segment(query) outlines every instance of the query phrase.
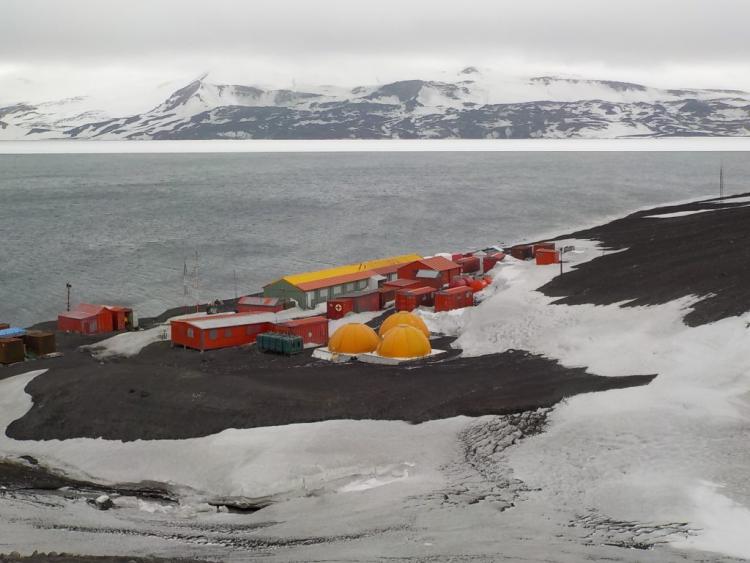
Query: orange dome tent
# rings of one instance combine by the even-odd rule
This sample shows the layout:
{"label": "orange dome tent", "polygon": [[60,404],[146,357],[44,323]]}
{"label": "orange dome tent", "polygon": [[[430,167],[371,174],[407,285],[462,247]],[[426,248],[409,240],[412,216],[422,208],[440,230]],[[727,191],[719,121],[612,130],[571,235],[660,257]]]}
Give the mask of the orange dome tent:
{"label": "orange dome tent", "polygon": [[331,337],[328,343],[328,349],[332,352],[346,354],[357,354],[371,352],[375,351],[380,342],[380,338],[374,330],[365,324],[357,323],[348,323],[338,328]]}
{"label": "orange dome tent", "polygon": [[407,311],[399,311],[387,317],[380,327],[378,332],[382,338],[390,329],[402,324],[411,326],[421,331],[428,339],[430,334],[429,330],[423,320],[419,316]]}
{"label": "orange dome tent", "polygon": [[417,358],[428,356],[432,350],[429,340],[421,331],[413,326],[401,324],[390,329],[385,335],[377,349],[377,353],[381,356],[393,358]]}

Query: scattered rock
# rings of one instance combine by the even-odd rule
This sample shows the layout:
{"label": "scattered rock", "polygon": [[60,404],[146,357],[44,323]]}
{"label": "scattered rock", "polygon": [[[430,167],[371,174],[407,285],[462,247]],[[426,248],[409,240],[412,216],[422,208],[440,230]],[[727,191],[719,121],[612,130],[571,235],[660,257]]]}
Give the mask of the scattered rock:
{"label": "scattered rock", "polygon": [[92,506],[98,510],[102,510],[103,511],[108,510],[114,507],[114,503],[111,498],[107,495],[101,495],[95,499],[88,501]]}

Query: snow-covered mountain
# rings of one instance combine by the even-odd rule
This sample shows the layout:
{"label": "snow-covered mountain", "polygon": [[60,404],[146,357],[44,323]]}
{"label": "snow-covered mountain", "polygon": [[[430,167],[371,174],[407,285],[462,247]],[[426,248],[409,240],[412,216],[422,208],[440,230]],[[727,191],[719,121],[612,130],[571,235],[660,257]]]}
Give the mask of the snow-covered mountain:
{"label": "snow-covered mountain", "polygon": [[166,100],[145,112],[124,117],[111,117],[87,105],[86,97],[41,104],[20,103],[0,108],[0,139],[70,138],[75,139],[233,139],[459,138],[607,138],[634,136],[750,136],[750,93],[737,90],[659,89],[633,83],[552,76],[521,78],[469,66],[456,74],[446,74],[439,80],[404,80],[381,85],[359,86],[351,89],[321,86],[298,89],[265,89],[253,86],[208,83],[205,75],[172,93]]}

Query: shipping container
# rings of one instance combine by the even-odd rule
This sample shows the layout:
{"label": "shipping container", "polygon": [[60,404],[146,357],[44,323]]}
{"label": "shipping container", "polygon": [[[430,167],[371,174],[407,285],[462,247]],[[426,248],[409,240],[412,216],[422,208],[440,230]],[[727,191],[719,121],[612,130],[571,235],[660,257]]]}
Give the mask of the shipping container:
{"label": "shipping container", "polygon": [[25,349],[23,341],[19,338],[2,338],[0,341],[0,364],[4,364],[6,365],[24,361],[25,359]]}
{"label": "shipping container", "polygon": [[30,330],[23,336],[23,340],[26,350],[32,352],[38,356],[41,356],[54,353],[56,349],[55,333],[50,332]]}
{"label": "shipping container", "polygon": [[533,245],[517,245],[510,248],[510,252],[513,257],[517,259],[522,260],[532,259],[534,256]]}
{"label": "shipping container", "polygon": [[559,263],[559,252],[545,248],[539,248],[536,252],[536,265],[544,265],[555,264]]}
{"label": "shipping container", "polygon": [[316,316],[286,321],[278,323],[273,325],[273,331],[301,336],[306,346],[311,345],[325,345],[328,341],[328,318],[320,316]]}
{"label": "shipping container", "polygon": [[352,299],[348,298],[338,298],[327,301],[327,317],[334,320],[342,318],[349,313],[354,312],[354,303]]}
{"label": "shipping container", "polygon": [[555,243],[553,242],[543,242],[539,243],[535,243],[533,246],[534,257],[536,254],[537,250],[542,249],[555,250]]}
{"label": "shipping container", "polygon": [[380,293],[378,289],[362,292],[355,294],[348,294],[346,297],[352,300],[353,304],[353,308],[355,313],[374,311],[380,310]]}
{"label": "shipping container", "polygon": [[502,261],[505,257],[505,253],[496,253],[488,255],[484,258],[483,263],[483,273],[485,273],[492,269],[498,262]]}
{"label": "shipping container", "polygon": [[461,273],[471,273],[476,272],[480,270],[480,258],[472,256],[470,257],[465,257],[457,260],[456,262],[461,268]]}
{"label": "shipping container", "polygon": [[435,293],[434,300],[434,306],[435,312],[445,311],[467,307],[474,305],[473,292],[469,287],[453,287],[455,288],[446,289]]}
{"label": "shipping container", "polygon": [[304,348],[304,344],[303,340],[300,336],[273,332],[260,333],[257,337],[256,344],[261,352],[270,352],[287,355],[291,355],[301,353]]}
{"label": "shipping container", "polygon": [[435,289],[430,287],[421,287],[421,288],[401,290],[396,292],[395,309],[398,311],[411,311],[421,306],[432,306],[434,302]]}
{"label": "shipping container", "polygon": [[404,279],[401,278],[386,282],[380,288],[382,294],[381,297],[381,303],[386,303],[390,301],[394,301],[396,292],[403,289],[407,289],[419,287],[423,287],[423,283],[421,281],[412,279]]}

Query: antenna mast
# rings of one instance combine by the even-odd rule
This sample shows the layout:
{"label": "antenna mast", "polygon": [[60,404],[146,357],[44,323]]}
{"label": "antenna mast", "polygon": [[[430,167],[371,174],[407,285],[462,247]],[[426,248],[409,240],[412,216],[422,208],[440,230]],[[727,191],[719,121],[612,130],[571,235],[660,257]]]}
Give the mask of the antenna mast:
{"label": "antenna mast", "polygon": [[200,299],[199,296],[199,284],[198,265],[199,257],[197,249],[195,252],[193,268],[191,277],[196,305],[196,312],[200,311],[199,310]]}
{"label": "antenna mast", "polygon": [[723,160],[720,167],[720,182],[719,186],[720,194],[720,199],[723,199],[724,195],[724,183],[723,164]]}

